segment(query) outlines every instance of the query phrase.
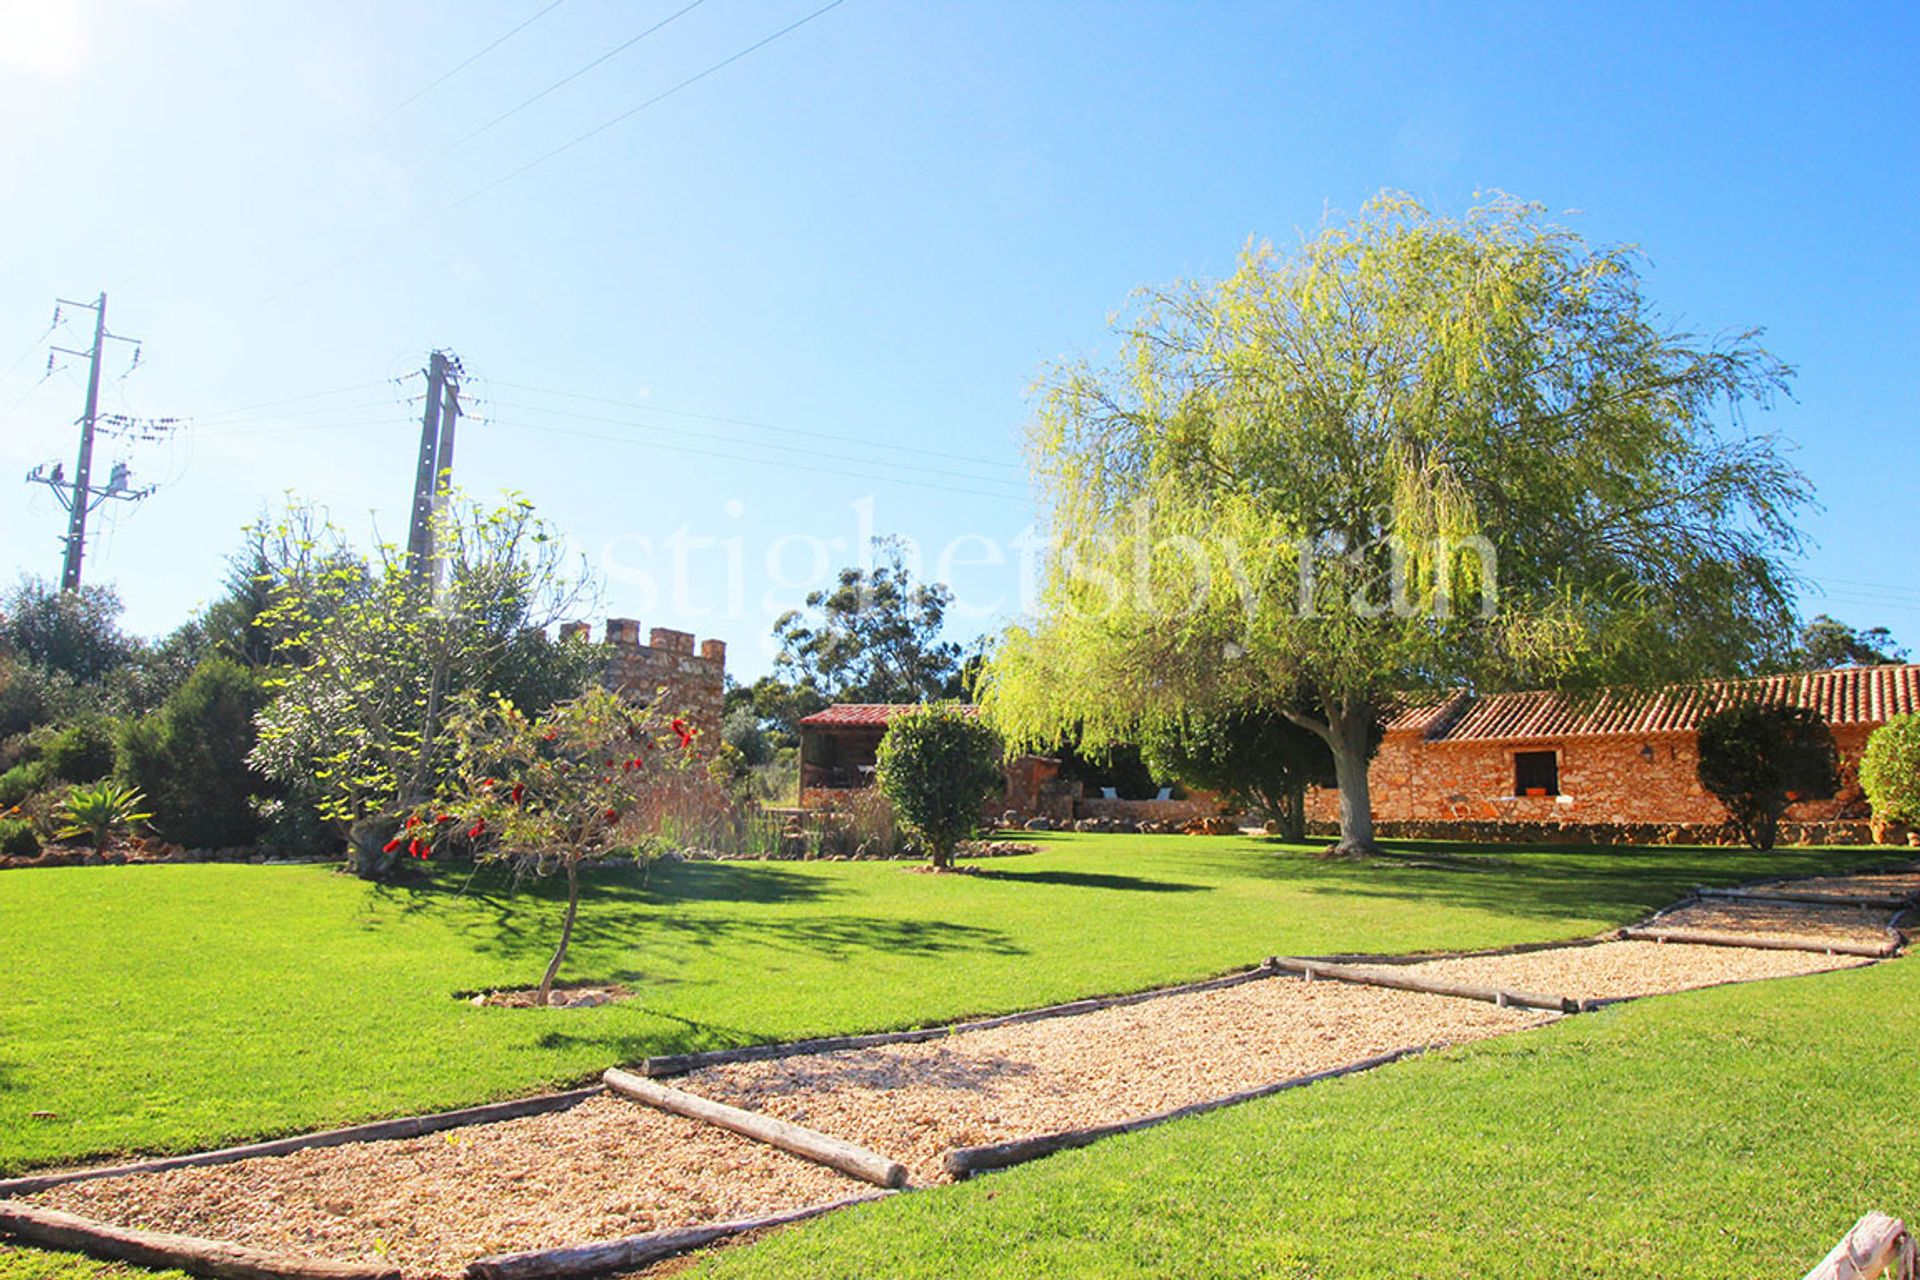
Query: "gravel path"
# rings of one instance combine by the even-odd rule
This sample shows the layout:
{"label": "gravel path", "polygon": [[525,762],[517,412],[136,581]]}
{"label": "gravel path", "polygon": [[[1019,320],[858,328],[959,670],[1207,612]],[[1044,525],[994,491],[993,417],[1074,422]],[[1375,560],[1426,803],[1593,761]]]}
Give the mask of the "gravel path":
{"label": "gravel path", "polygon": [[1406,966],[1393,966],[1393,971],[1423,974],[1441,980],[1498,987],[1535,994],[1566,996],[1580,999],[1640,996],[1734,982],[1744,982],[1855,967],[1868,963],[1866,959],[1806,952],[1636,941],[1613,941],[1590,946],[1558,948],[1511,955],[1443,959]]}
{"label": "gravel path", "polygon": [[346,1145],[216,1166],[67,1184],[31,1197],[33,1202],[115,1224],[227,1240],[271,1250],[342,1261],[391,1262],[410,1277],[456,1276],[471,1259],[496,1252],[584,1243],[669,1227],[759,1215],[859,1195],[870,1187],[815,1164],[713,1127],[612,1098],[593,1098],[565,1112],[458,1129],[415,1139]]}
{"label": "gravel path", "polygon": [[951,1036],[944,1040],[706,1068],[676,1083],[696,1093],[781,1117],[868,1147],[908,1165],[916,1184],[943,1180],[940,1158],[947,1149],[1130,1119],[1349,1063],[1405,1047],[1474,1040],[1551,1021],[1554,1014],[1334,982],[1280,977],[1211,992],[1172,996],[1086,1014]]}
{"label": "gravel path", "polygon": [[1708,930],[1761,935],[1814,942],[1839,941],[1878,945],[1888,942],[1886,926],[1894,914],[1884,909],[1841,905],[1807,905],[1724,899],[1703,899],[1662,915],[1646,927]]}

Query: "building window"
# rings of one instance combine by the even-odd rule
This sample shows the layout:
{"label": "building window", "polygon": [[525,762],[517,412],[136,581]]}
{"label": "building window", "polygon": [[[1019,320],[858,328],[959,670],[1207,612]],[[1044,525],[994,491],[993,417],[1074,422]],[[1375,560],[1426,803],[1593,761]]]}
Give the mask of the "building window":
{"label": "building window", "polygon": [[1560,795],[1558,776],[1558,754],[1554,751],[1515,752],[1514,759],[1514,794],[1519,795]]}

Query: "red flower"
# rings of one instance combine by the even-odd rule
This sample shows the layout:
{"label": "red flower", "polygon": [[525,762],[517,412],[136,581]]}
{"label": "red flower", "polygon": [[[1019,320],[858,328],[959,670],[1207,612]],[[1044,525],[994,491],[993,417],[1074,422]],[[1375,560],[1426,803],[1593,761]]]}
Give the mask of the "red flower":
{"label": "red flower", "polygon": [[482,780],[480,786],[482,790],[488,791],[492,790],[495,785],[495,780],[488,778]]}
{"label": "red flower", "polygon": [[405,829],[410,830],[414,828],[419,822],[418,816],[414,815],[409,815],[405,821]]}
{"label": "red flower", "polygon": [[682,719],[676,718],[671,723],[671,729],[678,737],[681,748],[686,749],[691,747],[695,734],[695,730]]}
{"label": "red flower", "polygon": [[619,816],[619,811],[614,808],[610,808],[605,811],[605,817],[607,821],[614,822],[618,820]]}
{"label": "red flower", "polygon": [[525,788],[523,784],[516,782],[513,786],[511,792],[511,802],[517,805],[523,800]]}
{"label": "red flower", "polygon": [[449,824],[455,821],[455,815],[448,813],[443,813],[438,815],[436,821],[440,824]]}
{"label": "red flower", "polygon": [[416,858],[425,859],[429,856],[428,847],[420,840],[416,838],[408,843],[408,852]]}
{"label": "red flower", "polygon": [[402,842],[401,837],[397,836],[385,843],[382,849],[383,852],[390,854],[396,851],[400,846]]}
{"label": "red flower", "polygon": [[485,830],[486,824],[484,819],[478,819],[474,823],[468,830],[467,835],[470,840],[476,840],[481,837]]}

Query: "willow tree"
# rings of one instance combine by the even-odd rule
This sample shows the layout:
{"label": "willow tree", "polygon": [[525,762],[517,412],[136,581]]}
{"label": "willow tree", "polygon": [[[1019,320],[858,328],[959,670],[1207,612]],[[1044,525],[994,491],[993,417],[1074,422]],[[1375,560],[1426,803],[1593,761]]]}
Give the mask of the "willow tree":
{"label": "willow tree", "polygon": [[1047,745],[1069,734],[1096,750],[1219,708],[1267,705],[1323,738],[1335,759],[1342,833],[1334,853],[1374,849],[1367,771],[1376,726],[1398,706],[1460,686],[1582,688],[1736,673],[1775,653],[1791,629],[1793,517],[1809,490],[1772,437],[1747,431],[1743,411],[1783,390],[1790,371],[1760,347],[1756,330],[1704,340],[1664,323],[1646,296],[1633,249],[1592,246],[1530,205],[1502,198],[1453,219],[1386,195],[1349,222],[1331,223],[1288,255],[1250,245],[1231,277],[1142,293],[1115,324],[1120,347],[1112,364],[1064,363],[1043,376],[1029,452],[1052,535],[1036,615],[1001,638],[980,690],[993,721],[1015,746]]}

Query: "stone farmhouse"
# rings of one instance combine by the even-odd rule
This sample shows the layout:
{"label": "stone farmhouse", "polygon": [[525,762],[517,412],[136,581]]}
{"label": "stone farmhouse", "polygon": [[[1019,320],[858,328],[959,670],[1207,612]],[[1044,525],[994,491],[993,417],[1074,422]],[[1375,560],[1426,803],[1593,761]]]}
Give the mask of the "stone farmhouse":
{"label": "stone farmhouse", "polygon": [[[1738,697],[1810,708],[1828,721],[1841,757],[1842,787],[1833,799],[1798,802],[1788,813],[1788,822],[1820,828],[1789,834],[1842,841],[1867,839],[1868,808],[1857,783],[1857,765],[1870,732],[1893,716],[1920,712],[1920,665],[1904,664],[1796,673],[1643,692],[1610,691],[1582,700],[1542,691],[1477,696],[1467,691],[1405,710],[1389,723],[1369,775],[1376,821],[1385,835],[1474,837],[1490,826],[1510,833],[1516,825],[1595,838],[1641,841],[1702,838],[1725,821],[1724,810],[1696,779],[1698,730],[1701,720]],[[1336,796],[1317,790],[1308,796],[1309,819],[1330,825],[1336,814]]]}
{"label": "stone farmhouse", "polygon": [[[1832,799],[1797,802],[1788,813],[1783,839],[1845,843],[1870,841],[1870,812],[1856,780],[1859,760],[1870,732],[1894,716],[1920,712],[1920,665],[1903,664],[1791,674],[1646,691],[1612,690],[1584,699],[1540,691],[1479,695],[1467,691],[1407,708],[1390,721],[1369,773],[1376,825],[1382,835],[1416,838],[1579,840],[1601,843],[1713,842],[1724,838],[1725,812],[1696,778],[1700,721],[1737,697],[1811,708],[1828,722],[1840,753],[1842,786]],[[836,704],[801,720],[801,806],[828,809],[872,780],[875,754],[888,722],[912,704]],[[1058,760],[1027,755],[1009,762],[1007,792],[988,807],[1061,821],[1084,819],[1178,822],[1221,812],[1218,798],[1201,792],[1179,800],[1085,795],[1080,784],[1063,778]],[[1310,825],[1320,833],[1334,830],[1338,797],[1317,788],[1306,797]]]}

